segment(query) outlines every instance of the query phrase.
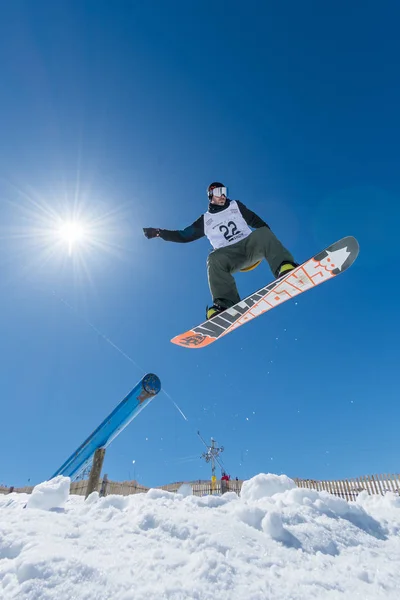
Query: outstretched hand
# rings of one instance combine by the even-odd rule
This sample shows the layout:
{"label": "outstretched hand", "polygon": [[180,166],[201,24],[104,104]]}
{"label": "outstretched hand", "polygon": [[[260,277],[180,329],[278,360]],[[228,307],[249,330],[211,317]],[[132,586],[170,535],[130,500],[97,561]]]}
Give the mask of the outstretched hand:
{"label": "outstretched hand", "polygon": [[161,236],[160,235],[160,229],[156,228],[143,228],[143,230],[144,234],[147,239],[150,239]]}

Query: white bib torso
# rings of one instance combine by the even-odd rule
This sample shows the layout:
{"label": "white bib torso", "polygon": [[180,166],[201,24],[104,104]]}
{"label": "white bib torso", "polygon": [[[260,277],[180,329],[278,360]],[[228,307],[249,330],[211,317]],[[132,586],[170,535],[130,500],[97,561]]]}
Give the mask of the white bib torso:
{"label": "white bib torso", "polygon": [[229,205],[226,209],[215,213],[211,213],[207,211],[204,215],[204,231],[214,249],[225,247],[245,238],[252,233],[241,213],[236,201],[231,201]]}

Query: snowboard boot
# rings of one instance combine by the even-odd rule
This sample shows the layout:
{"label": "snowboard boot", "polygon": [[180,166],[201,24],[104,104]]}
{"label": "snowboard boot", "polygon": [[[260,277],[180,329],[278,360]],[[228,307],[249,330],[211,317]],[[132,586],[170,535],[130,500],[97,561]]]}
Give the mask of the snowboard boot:
{"label": "snowboard boot", "polygon": [[210,307],[206,306],[206,319],[208,320],[214,317],[222,312],[227,309],[216,304],[215,304]]}
{"label": "snowboard boot", "polygon": [[277,278],[280,278],[287,274],[298,266],[298,264],[285,261],[280,266],[278,270]]}

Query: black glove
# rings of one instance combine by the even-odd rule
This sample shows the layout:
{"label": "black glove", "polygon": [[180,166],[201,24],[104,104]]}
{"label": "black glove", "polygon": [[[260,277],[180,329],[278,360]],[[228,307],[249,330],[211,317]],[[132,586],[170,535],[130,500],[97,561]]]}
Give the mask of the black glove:
{"label": "black glove", "polygon": [[160,229],[156,228],[143,228],[144,234],[146,238],[150,239],[161,236],[160,235]]}

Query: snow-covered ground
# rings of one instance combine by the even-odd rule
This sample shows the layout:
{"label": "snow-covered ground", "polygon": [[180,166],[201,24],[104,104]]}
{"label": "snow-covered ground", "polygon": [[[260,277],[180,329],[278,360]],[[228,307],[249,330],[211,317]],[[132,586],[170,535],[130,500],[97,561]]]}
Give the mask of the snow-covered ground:
{"label": "snow-covered ground", "polygon": [[400,598],[400,498],[391,493],[381,497],[361,494],[356,503],[349,504],[326,493],[297,488],[291,480],[284,476],[261,474],[244,483],[241,498],[232,492],[221,496],[194,497],[187,485],[176,494],[153,489],[147,493],[128,497],[112,496],[100,499],[96,492],[85,501],[81,497],[69,496],[69,480],[61,477],[36,487],[32,496],[13,494],[0,497],[0,598],[6,600],[184,600],[283,600],[337,599],[387,600]]}

